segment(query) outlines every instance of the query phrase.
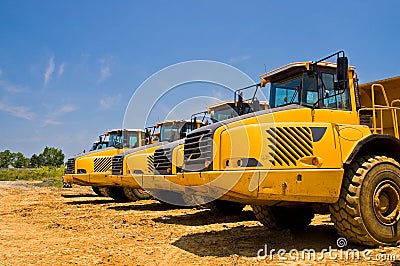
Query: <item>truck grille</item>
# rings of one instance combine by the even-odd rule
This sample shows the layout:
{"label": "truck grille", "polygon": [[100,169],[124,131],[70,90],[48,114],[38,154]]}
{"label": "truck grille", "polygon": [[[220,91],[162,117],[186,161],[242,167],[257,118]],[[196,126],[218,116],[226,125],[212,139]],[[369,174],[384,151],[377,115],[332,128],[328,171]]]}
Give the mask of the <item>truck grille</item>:
{"label": "truck grille", "polygon": [[171,173],[172,172],[168,173],[167,169],[170,168],[170,172],[172,169],[172,158],[171,149],[169,148],[160,148],[155,151],[154,156],[154,165],[155,173],[158,174],[166,175]]}
{"label": "truck grille", "polygon": [[112,175],[122,175],[123,173],[123,160],[124,158],[125,157],[117,155],[119,156],[114,156],[112,159]]}
{"label": "truck grille", "polygon": [[[197,171],[212,170],[212,134],[210,130],[206,130],[204,131],[200,131],[189,134],[185,140],[184,149],[184,163],[185,161],[184,171]],[[211,166],[206,169],[205,165],[207,161]]]}
{"label": "truck grille", "polygon": [[106,172],[111,168],[112,164],[112,158],[110,157],[99,157],[94,159],[94,172]]}
{"label": "truck grille", "polygon": [[271,128],[266,130],[269,150],[270,161],[273,166],[296,166],[299,159],[304,157],[313,155],[312,136],[310,128],[306,127],[281,127],[279,128]]}
{"label": "truck grille", "polygon": [[75,170],[75,158],[70,158],[69,160],[68,158],[67,165],[67,166],[65,170],[65,174],[74,174]]}

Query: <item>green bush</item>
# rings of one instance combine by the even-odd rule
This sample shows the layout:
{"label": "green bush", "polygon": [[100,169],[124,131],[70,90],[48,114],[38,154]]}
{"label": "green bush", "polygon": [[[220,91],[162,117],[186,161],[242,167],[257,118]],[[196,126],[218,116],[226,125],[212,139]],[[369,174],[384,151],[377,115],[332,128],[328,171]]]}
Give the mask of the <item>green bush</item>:
{"label": "green bush", "polygon": [[27,180],[31,180],[42,181],[49,180],[52,185],[58,186],[62,186],[62,177],[64,173],[64,167],[46,167],[48,166],[34,169],[10,169],[0,170],[0,181],[4,181]]}

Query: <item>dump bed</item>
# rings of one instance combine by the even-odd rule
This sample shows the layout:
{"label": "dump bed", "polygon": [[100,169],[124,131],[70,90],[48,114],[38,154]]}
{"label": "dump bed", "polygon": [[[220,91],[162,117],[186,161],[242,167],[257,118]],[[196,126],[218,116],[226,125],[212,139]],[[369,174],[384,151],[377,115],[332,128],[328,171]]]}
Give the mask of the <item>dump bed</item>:
{"label": "dump bed", "polygon": [[360,103],[362,107],[359,111],[360,115],[360,123],[369,125],[373,133],[388,134],[393,135],[399,138],[400,98],[400,76],[390,78],[371,82],[359,85]]}
{"label": "dump bed", "polygon": [[[382,80],[379,80],[367,83],[361,84],[359,86],[361,105],[365,107],[372,107],[372,101],[371,88],[373,84],[380,84],[384,87],[387,97],[389,104],[396,99],[400,99],[400,76],[394,77]],[[380,88],[375,86],[375,104],[381,105],[385,105],[385,100]]]}

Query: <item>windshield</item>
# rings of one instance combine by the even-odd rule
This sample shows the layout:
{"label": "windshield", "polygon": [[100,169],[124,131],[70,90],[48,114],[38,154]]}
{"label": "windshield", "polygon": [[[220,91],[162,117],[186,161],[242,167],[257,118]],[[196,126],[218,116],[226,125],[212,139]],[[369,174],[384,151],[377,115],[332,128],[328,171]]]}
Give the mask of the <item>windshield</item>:
{"label": "windshield", "polygon": [[167,141],[171,142],[184,138],[190,131],[195,129],[196,127],[194,123],[188,122],[173,122],[171,123],[166,123],[162,124],[160,131],[160,141]]}
{"label": "windshield", "polygon": [[223,109],[220,107],[217,109],[212,110],[210,116],[213,122],[216,122],[228,119],[234,117],[238,116],[237,112],[235,110],[231,105],[232,104],[225,104],[223,107]]}
{"label": "windshield", "polygon": [[127,131],[123,131],[123,134],[120,130],[118,133],[113,133],[109,134],[108,139],[108,143],[107,147],[126,148],[134,148],[139,146],[140,144],[139,136],[138,132]]}
{"label": "windshield", "polygon": [[180,135],[182,127],[184,126],[185,122],[175,122],[171,123],[165,123],[161,125],[160,134],[160,141],[167,141],[171,142],[180,139]]}
{"label": "windshield", "polygon": [[122,138],[121,134],[113,133],[111,133],[108,137],[108,143],[107,147],[114,147],[118,146],[122,144]]}
{"label": "windshield", "polygon": [[297,104],[308,107],[326,108],[345,109],[350,109],[350,104],[349,89],[337,96],[338,92],[334,90],[334,83],[337,76],[331,72],[316,72],[318,73],[304,71],[303,73],[299,73],[275,82],[271,82],[270,97],[270,105],[272,108],[282,106],[289,104]]}
{"label": "windshield", "polygon": [[[211,120],[215,123],[216,122],[221,121],[238,116],[239,116],[238,112],[238,108],[234,106],[234,103],[228,103],[221,106],[219,106],[211,111],[210,116]],[[250,104],[246,102],[244,103],[243,104],[243,114],[247,114],[248,113],[253,112],[253,108],[251,104]],[[260,110],[264,110],[265,106],[263,105],[259,107]]]}
{"label": "windshield", "polygon": [[139,139],[138,132],[135,132],[125,131],[124,138],[124,148],[134,148],[139,146]]}
{"label": "windshield", "polygon": [[103,149],[104,148],[108,147],[108,142],[104,141],[105,142],[97,142],[93,143],[92,148],[91,147],[90,151]]}

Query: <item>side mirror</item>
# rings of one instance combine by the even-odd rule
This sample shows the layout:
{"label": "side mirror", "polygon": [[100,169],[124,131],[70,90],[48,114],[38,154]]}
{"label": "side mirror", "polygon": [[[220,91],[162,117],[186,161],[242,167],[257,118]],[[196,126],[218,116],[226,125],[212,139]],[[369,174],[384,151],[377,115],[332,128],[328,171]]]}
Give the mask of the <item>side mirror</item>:
{"label": "side mirror", "polygon": [[348,58],[344,56],[337,58],[337,83],[335,87],[336,90],[346,90],[348,87]]}
{"label": "side mirror", "polygon": [[240,92],[238,95],[238,101],[237,105],[238,109],[238,115],[242,115],[243,113],[243,92]]}

